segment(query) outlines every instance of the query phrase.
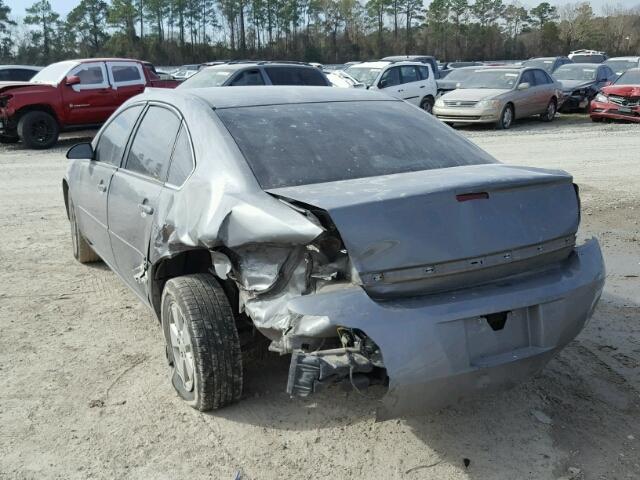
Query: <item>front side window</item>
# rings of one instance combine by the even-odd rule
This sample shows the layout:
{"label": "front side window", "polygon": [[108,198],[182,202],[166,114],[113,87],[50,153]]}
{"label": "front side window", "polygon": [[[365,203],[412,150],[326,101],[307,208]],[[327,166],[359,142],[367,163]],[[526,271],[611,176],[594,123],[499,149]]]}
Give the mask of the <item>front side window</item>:
{"label": "front side window", "polygon": [[77,91],[85,89],[106,88],[108,84],[105,67],[103,63],[84,63],[86,64],[81,64],[72,70],[69,74],[71,76],[77,76],[80,80],[80,84],[73,85],[73,89]]}
{"label": "front side window", "polygon": [[164,181],[166,176],[173,147],[180,125],[180,118],[167,108],[151,105],[145,114],[137,131],[128,155],[125,168],[160,181]]}
{"label": "front side window", "polygon": [[314,67],[265,67],[266,72],[273,85],[296,85],[319,86],[327,86],[327,83],[321,71]]}
{"label": "front side window", "polygon": [[382,76],[380,80],[380,87],[385,88],[399,85],[401,84],[400,73],[399,68],[393,67],[385,71]]}
{"label": "front side window", "polygon": [[403,101],[377,100],[373,101],[309,103],[229,108],[219,108],[215,111],[234,139],[263,189],[310,184],[467,165],[495,163],[494,159],[472,143],[438,120]]}
{"label": "front side window", "polygon": [[264,81],[261,74],[259,70],[247,70],[240,73],[230,84],[232,86],[256,86],[265,85]]}
{"label": "front side window", "polygon": [[519,84],[528,83],[531,87],[536,86],[536,79],[535,79],[533,71],[529,70],[524,72],[521,77]]}
{"label": "front side window", "polygon": [[402,84],[406,83],[415,82],[419,80],[416,68],[413,66],[401,66],[400,69]]}
{"label": "front side window", "polygon": [[130,134],[142,110],[142,104],[128,108],[120,113],[105,127],[100,136],[95,151],[95,160],[110,164],[115,166],[119,166]]}
{"label": "front side window", "polygon": [[167,182],[172,185],[181,186],[191,173],[194,167],[194,162],[190,139],[188,133],[184,124],[183,124],[178,135],[175,145],[167,178]]}

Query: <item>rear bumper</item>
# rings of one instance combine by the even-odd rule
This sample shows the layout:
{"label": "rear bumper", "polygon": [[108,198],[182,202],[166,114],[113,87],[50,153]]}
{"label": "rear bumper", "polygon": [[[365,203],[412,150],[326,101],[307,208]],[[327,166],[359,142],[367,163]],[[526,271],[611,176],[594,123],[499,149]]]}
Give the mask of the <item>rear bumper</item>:
{"label": "rear bumper", "polygon": [[468,108],[462,107],[434,107],[433,112],[435,116],[443,122],[454,123],[494,123],[498,121],[500,116],[500,110],[484,109],[472,107]]}
{"label": "rear bumper", "polygon": [[[591,240],[574,250],[568,259],[552,269],[520,278],[489,285],[422,297],[381,302],[373,301],[361,288],[356,287],[294,298],[289,303],[289,309],[302,316],[295,330],[310,336],[326,335],[340,326],[361,330],[379,346],[389,379],[389,390],[378,413],[380,418],[423,412],[444,406],[474,393],[515,385],[542,368],[552,356],[574,338],[580,332],[591,315],[600,296],[604,283],[604,263],[597,240]],[[484,316],[499,312],[509,312],[503,328],[494,330]]]}
{"label": "rear bumper", "polygon": [[640,122],[640,106],[634,107],[628,107],[628,111],[621,111],[620,108],[626,108],[622,106],[612,103],[608,103],[596,102],[595,100],[591,102],[590,111],[590,116],[593,118],[604,118],[628,121]]}

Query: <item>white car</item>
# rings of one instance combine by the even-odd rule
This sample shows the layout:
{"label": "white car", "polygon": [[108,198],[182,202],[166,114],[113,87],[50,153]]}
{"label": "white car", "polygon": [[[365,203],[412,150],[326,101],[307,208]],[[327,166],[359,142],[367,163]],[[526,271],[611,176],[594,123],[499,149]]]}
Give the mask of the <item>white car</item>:
{"label": "white car", "polygon": [[430,66],[419,62],[401,62],[378,61],[359,63],[349,67],[344,71],[370,89],[377,89],[392,96],[409,102],[431,113],[434,105],[437,92],[436,80]]}

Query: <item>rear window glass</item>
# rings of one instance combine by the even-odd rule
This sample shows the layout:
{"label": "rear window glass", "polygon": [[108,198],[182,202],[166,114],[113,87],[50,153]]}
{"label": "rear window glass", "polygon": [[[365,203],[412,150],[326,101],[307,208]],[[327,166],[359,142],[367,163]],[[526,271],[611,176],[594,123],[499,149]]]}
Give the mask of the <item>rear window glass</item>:
{"label": "rear window glass", "polygon": [[314,68],[292,67],[266,67],[265,70],[273,85],[299,85],[326,86],[327,82],[320,70]]}
{"label": "rear window glass", "polygon": [[217,109],[216,112],[234,138],[261,186],[265,189],[335,181],[466,165],[496,163],[494,159],[450,128],[419,109],[399,101],[365,101],[295,104]]}

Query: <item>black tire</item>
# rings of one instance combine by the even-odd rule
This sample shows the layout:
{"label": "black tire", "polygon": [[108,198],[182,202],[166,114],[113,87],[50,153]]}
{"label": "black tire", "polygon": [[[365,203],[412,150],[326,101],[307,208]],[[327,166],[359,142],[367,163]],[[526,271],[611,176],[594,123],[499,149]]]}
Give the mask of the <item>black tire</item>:
{"label": "black tire", "polygon": [[428,97],[423,98],[420,104],[420,108],[430,114],[433,114],[433,109],[435,101],[431,96],[426,96]]}
{"label": "black tire", "polygon": [[[233,310],[222,288],[215,278],[209,274],[194,274],[174,278],[167,281],[163,291],[161,309],[161,318],[166,347],[167,358],[171,367],[171,377],[172,383],[178,394],[193,408],[204,411],[221,408],[240,399],[242,392],[242,354]],[[187,373],[191,367],[191,376]],[[192,362],[190,368],[187,362]]]}
{"label": "black tire", "polygon": [[75,207],[71,197],[69,196],[68,200],[69,216],[73,254],[74,258],[82,264],[92,263],[100,260],[100,258],[90,246],[82,234],[76,220],[76,216]]}
{"label": "black tire", "polygon": [[549,102],[546,109],[545,113],[544,113],[540,115],[540,119],[545,122],[552,122],[554,119],[557,112],[557,103],[554,97]]}
{"label": "black tire", "polygon": [[4,134],[0,135],[0,144],[14,144],[18,142],[19,141],[19,137],[17,134],[13,135],[9,135]]}
{"label": "black tire", "polygon": [[41,111],[32,111],[24,114],[20,119],[18,123],[18,135],[26,147],[34,149],[46,149],[55,145],[58,139],[60,130],[59,126],[55,118],[47,112]]}
{"label": "black tire", "polygon": [[507,104],[503,109],[501,113],[500,118],[496,124],[496,128],[501,130],[510,128],[513,122],[514,116],[514,110],[512,104]]}

